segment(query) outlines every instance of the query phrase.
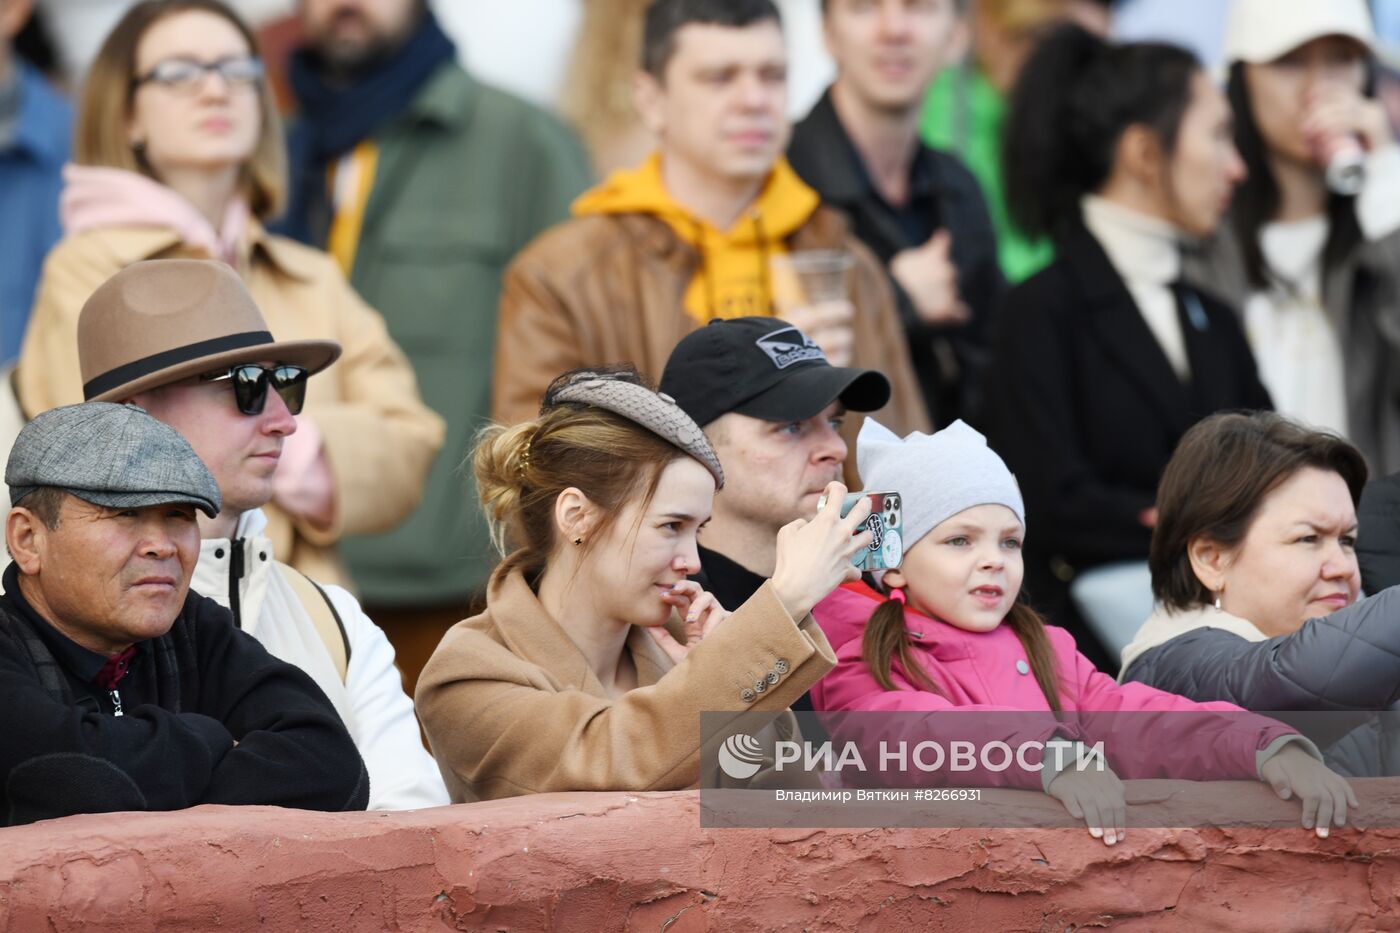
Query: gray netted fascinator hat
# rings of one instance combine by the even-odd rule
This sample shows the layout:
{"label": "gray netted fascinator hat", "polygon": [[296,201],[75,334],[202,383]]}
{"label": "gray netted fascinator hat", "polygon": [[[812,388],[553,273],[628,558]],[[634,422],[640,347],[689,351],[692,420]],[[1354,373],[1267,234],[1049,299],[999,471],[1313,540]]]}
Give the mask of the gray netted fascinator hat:
{"label": "gray netted fascinator hat", "polygon": [[720,489],[724,487],[724,475],[718,457],[697,423],[677,405],[674,399],[647,386],[638,372],[630,367],[605,370],[577,370],[556,378],[546,392],[540,414],[566,403],[589,405],[609,411],[646,428],[700,462],[711,473]]}

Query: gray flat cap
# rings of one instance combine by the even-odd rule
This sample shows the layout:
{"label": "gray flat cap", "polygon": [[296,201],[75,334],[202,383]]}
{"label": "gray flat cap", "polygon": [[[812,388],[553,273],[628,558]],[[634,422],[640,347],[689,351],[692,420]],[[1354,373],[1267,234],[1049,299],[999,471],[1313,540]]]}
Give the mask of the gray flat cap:
{"label": "gray flat cap", "polygon": [[40,487],[56,487],[90,503],[109,508],[124,509],[181,503],[192,505],[214,518],[222,504],[216,481],[182,435],[136,406],[101,402],[88,402],[43,412],[25,426],[16,439],[4,474],[13,506]]}

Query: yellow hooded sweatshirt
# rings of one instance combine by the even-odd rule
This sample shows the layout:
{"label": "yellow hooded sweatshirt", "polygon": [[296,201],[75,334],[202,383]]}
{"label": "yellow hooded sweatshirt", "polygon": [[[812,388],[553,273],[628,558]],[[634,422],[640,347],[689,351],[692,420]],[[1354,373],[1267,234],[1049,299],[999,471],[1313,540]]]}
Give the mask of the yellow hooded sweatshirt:
{"label": "yellow hooded sweatshirt", "polygon": [[682,241],[696,248],[702,260],[684,296],[685,311],[702,325],[712,319],[773,315],[775,304],[770,259],[786,252],[785,240],[805,223],[821,203],[818,194],[800,179],[784,158],[779,158],[755,201],[728,231],[722,231],[678,205],[666,190],[662,178],[660,153],[655,153],[637,168],[614,172],[601,184],[580,196],[571,207],[576,216],[619,214],[648,214],[663,220]]}

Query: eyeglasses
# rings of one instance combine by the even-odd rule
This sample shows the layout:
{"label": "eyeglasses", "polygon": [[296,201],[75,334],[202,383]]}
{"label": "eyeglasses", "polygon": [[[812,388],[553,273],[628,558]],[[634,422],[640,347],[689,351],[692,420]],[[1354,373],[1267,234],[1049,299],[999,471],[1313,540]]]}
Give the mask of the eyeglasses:
{"label": "eyeglasses", "polygon": [[293,365],[281,365],[266,367],[255,364],[242,364],[231,367],[226,373],[205,374],[199,377],[202,382],[216,382],[228,380],[232,382],[237,406],[241,413],[252,416],[261,415],[265,406],[269,383],[281,397],[292,415],[298,415],[303,408],[308,371],[304,367]]}
{"label": "eyeglasses", "polygon": [[136,77],[132,83],[133,89],[149,82],[154,82],[179,94],[193,94],[202,83],[206,74],[213,72],[218,74],[231,88],[249,86],[258,83],[265,75],[265,68],[261,59],[251,56],[238,56],[207,63],[185,58],[170,58],[157,63],[146,74]]}

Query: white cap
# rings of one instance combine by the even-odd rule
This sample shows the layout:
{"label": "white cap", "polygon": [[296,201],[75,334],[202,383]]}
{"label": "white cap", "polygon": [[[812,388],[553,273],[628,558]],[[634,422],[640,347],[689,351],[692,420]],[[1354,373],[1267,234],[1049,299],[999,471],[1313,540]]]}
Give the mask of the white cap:
{"label": "white cap", "polygon": [[1274,61],[1312,40],[1333,35],[1351,38],[1369,49],[1374,48],[1376,37],[1366,0],[1232,0],[1225,39],[1224,56],[1227,63],[1238,61],[1260,64]]}
{"label": "white cap", "polygon": [[902,438],[867,416],[857,439],[858,468],[862,480],[868,490],[894,492],[901,494],[904,546],[906,550],[944,521],[969,508],[989,504],[1005,505],[1025,526],[1025,509],[1017,482],[1001,458],[986,443],[985,437],[960,420],[930,436],[916,431]]}

